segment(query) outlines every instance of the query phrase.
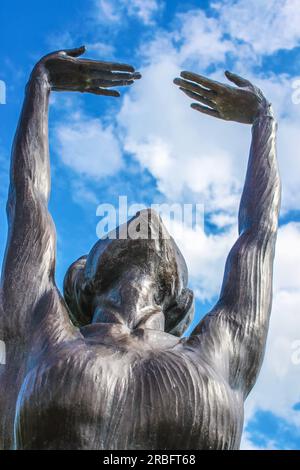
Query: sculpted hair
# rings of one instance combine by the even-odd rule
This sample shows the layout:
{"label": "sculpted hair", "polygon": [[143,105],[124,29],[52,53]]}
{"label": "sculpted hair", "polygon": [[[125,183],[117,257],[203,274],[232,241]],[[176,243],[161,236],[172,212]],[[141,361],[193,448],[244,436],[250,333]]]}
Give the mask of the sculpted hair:
{"label": "sculpted hair", "polygon": [[[141,271],[147,273],[150,277],[155,278],[156,291],[154,296],[157,305],[161,307],[165,317],[165,331],[176,336],[181,336],[190,324],[194,315],[194,294],[187,286],[188,276],[186,264],[182,255],[174,240],[170,237],[166,240],[141,240],[101,239],[96,243],[89,254],[81,257],[71,265],[66,274],[64,281],[64,297],[69,308],[70,316],[74,324],[81,327],[91,323],[93,319],[95,297],[102,294],[119,279],[123,276],[126,283],[126,276],[131,268],[138,283]],[[150,263],[149,252],[151,259]]]}

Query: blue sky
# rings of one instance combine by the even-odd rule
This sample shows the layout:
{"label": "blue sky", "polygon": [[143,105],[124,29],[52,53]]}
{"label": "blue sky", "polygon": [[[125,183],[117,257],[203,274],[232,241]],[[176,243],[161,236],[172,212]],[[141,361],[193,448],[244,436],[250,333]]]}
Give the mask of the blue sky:
{"label": "blue sky", "polygon": [[6,104],[0,104],[0,259],[4,253],[7,227],[5,213],[10,149],[23,98],[24,88],[32,67],[41,56],[51,51],[86,44],[89,58],[129,62],[142,72],[144,78],[129,90],[121,90],[123,96],[118,99],[65,93],[52,95],[50,114],[50,140],[52,179],[51,211],[58,231],[57,283],[61,286],[65,271],[73,260],[88,252],[96,240],[97,206],[101,203],[117,204],[119,195],[127,195],[129,204],[176,203],[203,204],[205,211],[205,230],[187,229],[183,238],[175,224],[172,232],[186,258],[190,273],[190,284],[197,296],[197,321],[216,300],[222,278],[225,259],[237,233],[237,210],[245,172],[250,141],[250,129],[246,126],[215,121],[190,110],[187,101],[172,84],[172,79],[184,68],[222,80],[224,69],[233,70],[256,82],[273,103],[279,120],[278,154],[283,184],[282,209],[274,276],[274,303],[266,356],[258,383],[246,403],[246,418],[242,448],[300,449],[300,364],[292,358],[300,338],[300,197],[299,193],[300,167],[299,142],[300,120],[299,80],[300,38],[300,0],[216,0],[212,1],[142,0],[73,0],[41,2],[34,0],[23,2],[2,0],[0,4],[0,50],[1,58],[0,79],[7,84]]}

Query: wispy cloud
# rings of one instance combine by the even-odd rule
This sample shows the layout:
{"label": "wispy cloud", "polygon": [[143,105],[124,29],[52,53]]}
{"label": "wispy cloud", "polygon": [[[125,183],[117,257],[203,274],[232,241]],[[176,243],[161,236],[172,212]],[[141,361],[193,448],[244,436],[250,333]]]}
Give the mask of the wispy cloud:
{"label": "wispy cloud", "polygon": [[118,23],[124,15],[135,18],[142,22],[145,25],[153,25],[156,16],[162,9],[164,5],[164,1],[154,0],[133,0],[129,1],[123,0],[96,0],[96,6],[98,13],[97,17],[100,22],[107,21],[105,22]]}
{"label": "wispy cloud", "polygon": [[93,58],[106,59],[112,60],[114,58],[115,54],[115,47],[111,44],[106,43],[97,41],[97,42],[92,43],[88,43],[86,44],[86,48],[88,52]]}
{"label": "wispy cloud", "polygon": [[100,120],[83,116],[79,113],[62,124],[57,124],[55,132],[56,142],[56,151],[61,158],[64,164],[78,174],[97,180],[107,176],[115,174],[122,166],[122,154],[119,143],[116,137],[112,125],[104,126]]}
{"label": "wispy cloud", "polygon": [[233,38],[240,40],[252,47],[258,55],[265,54],[269,55],[281,49],[292,49],[298,46],[300,39],[300,12],[298,0],[224,0],[214,2],[214,8],[217,13],[220,22],[220,26],[224,33],[228,34]]}

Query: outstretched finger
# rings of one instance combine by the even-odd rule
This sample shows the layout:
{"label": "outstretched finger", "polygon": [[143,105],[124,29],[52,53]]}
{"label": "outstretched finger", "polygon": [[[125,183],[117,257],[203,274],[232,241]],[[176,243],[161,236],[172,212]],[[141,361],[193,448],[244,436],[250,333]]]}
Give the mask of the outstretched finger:
{"label": "outstretched finger", "polygon": [[104,80],[98,79],[100,80],[94,80],[91,82],[92,88],[97,87],[101,87],[106,88],[120,86],[125,86],[132,85],[134,82],[134,80],[117,80],[113,81],[109,80]]}
{"label": "outstretched finger", "polygon": [[77,57],[85,53],[86,51],[86,47],[84,45],[77,48],[69,49],[64,51],[66,54],[72,57]]}
{"label": "outstretched finger", "polygon": [[220,91],[224,89],[224,85],[201,75],[196,74],[191,72],[184,71],[180,74],[182,78],[195,82],[205,87],[206,88],[216,91]]}
{"label": "outstretched finger", "polygon": [[141,74],[138,72],[130,73],[132,72],[117,72],[93,70],[89,72],[89,78],[93,80],[96,79],[100,79],[113,81],[124,80],[137,80],[141,78]]}
{"label": "outstretched finger", "polygon": [[181,92],[182,91],[190,98],[206,105],[207,106],[212,107],[210,108],[215,109],[214,106],[215,106],[213,102],[206,98],[198,94],[180,87]]}
{"label": "outstretched finger", "polygon": [[204,114],[214,117],[221,118],[219,112],[214,109],[209,108],[205,106],[203,106],[197,103],[192,103],[191,106],[191,108],[196,110]]}
{"label": "outstretched finger", "polygon": [[198,94],[208,99],[212,99],[213,97],[217,95],[216,91],[206,89],[199,85],[183,79],[179,78],[175,78],[173,82],[173,83],[177,85],[182,89],[186,89],[190,91]]}
{"label": "outstretched finger", "polygon": [[80,61],[80,65],[82,68],[86,68],[87,73],[88,72],[107,71],[114,71],[127,72],[134,73],[135,71],[134,67],[128,64],[99,61],[92,60],[86,59],[84,59]]}
{"label": "outstretched finger", "polygon": [[132,66],[128,64],[120,63],[108,63],[108,70],[113,71],[124,71],[133,73],[135,72],[135,68]]}
{"label": "outstretched finger", "polygon": [[107,96],[120,97],[120,93],[119,92],[115,90],[111,90],[103,88],[88,88],[84,90],[86,92],[98,95],[103,95]]}
{"label": "outstretched finger", "polygon": [[252,87],[252,83],[247,80],[236,74],[232,73],[228,71],[225,71],[225,75],[228,79],[229,80],[237,85],[237,86],[242,87]]}

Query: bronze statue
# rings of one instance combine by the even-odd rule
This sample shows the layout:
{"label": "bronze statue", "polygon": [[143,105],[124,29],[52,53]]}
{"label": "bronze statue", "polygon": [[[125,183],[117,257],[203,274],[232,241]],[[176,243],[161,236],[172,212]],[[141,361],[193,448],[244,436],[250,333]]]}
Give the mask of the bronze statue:
{"label": "bronze statue", "polygon": [[70,268],[65,278],[63,298],[55,284],[56,241],[54,225],[47,208],[50,188],[50,171],[48,147],[48,104],[50,91],[76,91],[112,96],[120,95],[110,87],[130,84],[141,76],[129,65],[100,62],[79,58],[85,48],[47,54],[35,67],[27,84],[25,100],[13,146],[8,204],[9,231],[1,284],[1,323],[0,338],[5,340],[7,351],[6,366],[0,366],[0,449],[238,449],[241,440],[244,401],[256,381],[263,359],[271,306],[273,261],[280,200],[280,182],[277,168],[275,145],[276,124],[269,104],[260,90],[244,79],[228,72],[227,76],[237,87],[222,84],[191,72],[183,72],[175,82],[194,101],[191,108],[214,117],[252,125],[252,141],[246,179],[239,212],[239,236],[227,259],[222,290],[217,304],[201,321],[189,337],[181,337],[193,316],[193,292],[187,288],[188,276],[185,262],[173,239],[169,237],[161,220],[154,212],[147,210],[135,215],[146,222],[149,234],[157,237],[104,239],[98,241],[87,256],[80,257]]}

